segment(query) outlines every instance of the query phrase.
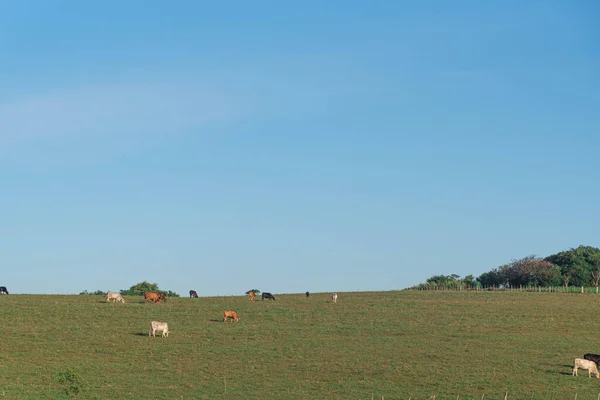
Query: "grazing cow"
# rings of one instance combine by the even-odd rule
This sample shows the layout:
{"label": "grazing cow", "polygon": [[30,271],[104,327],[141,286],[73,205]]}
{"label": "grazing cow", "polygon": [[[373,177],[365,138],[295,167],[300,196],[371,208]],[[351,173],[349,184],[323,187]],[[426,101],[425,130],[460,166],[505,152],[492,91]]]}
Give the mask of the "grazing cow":
{"label": "grazing cow", "polygon": [[111,299],[115,301],[116,302],[120,302],[125,303],[125,301],[121,294],[116,292],[111,292],[109,291],[107,295],[106,303],[110,302]]}
{"label": "grazing cow", "polygon": [[597,376],[595,377],[600,378],[600,373],[598,372],[596,363],[593,361],[577,358],[574,361],[574,367],[572,373],[572,375],[577,376],[577,372],[578,368],[588,370],[588,375],[590,378],[592,373]]}
{"label": "grazing cow", "polygon": [[248,292],[249,299],[252,301],[255,301],[256,299],[256,295],[254,291],[249,291],[251,292]]}
{"label": "grazing cow", "polygon": [[159,295],[159,299],[166,302],[167,300],[167,298],[165,294],[160,292],[158,293]]}
{"label": "grazing cow", "polygon": [[148,302],[146,301],[151,301],[155,303],[159,303],[161,299],[160,294],[156,292],[146,292],[144,295],[144,303]]}
{"label": "grazing cow", "polygon": [[275,298],[272,294],[267,292],[263,292],[262,295],[262,300],[268,299],[275,300]]}
{"label": "grazing cow", "polygon": [[600,361],[600,355],[588,353],[584,355],[584,359],[587,360],[595,362],[598,365]]}
{"label": "grazing cow", "polygon": [[337,293],[333,293],[331,296],[332,299],[335,304],[337,301],[338,296]]}
{"label": "grazing cow", "polygon": [[310,295],[310,294],[307,290],[306,295],[307,299]]}
{"label": "grazing cow", "polygon": [[229,317],[237,323],[239,320],[239,319],[236,312],[234,311],[224,311],[223,317],[223,321],[224,323],[226,322]]}
{"label": "grazing cow", "polygon": [[198,295],[196,291],[194,290],[190,290],[189,293],[190,298],[198,298]]}
{"label": "grazing cow", "polygon": [[0,294],[4,294],[8,295],[9,293],[6,287],[4,286],[0,286]]}
{"label": "grazing cow", "polygon": [[168,337],[169,333],[168,324],[165,322],[152,321],[150,325],[149,334],[149,338],[150,336],[154,337],[156,336],[156,332],[162,332],[162,337]]}

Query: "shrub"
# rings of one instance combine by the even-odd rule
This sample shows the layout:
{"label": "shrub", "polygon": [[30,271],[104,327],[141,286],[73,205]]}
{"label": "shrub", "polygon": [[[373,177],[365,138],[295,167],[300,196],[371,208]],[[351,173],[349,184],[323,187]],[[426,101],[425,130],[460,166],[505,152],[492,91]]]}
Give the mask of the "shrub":
{"label": "shrub", "polygon": [[55,380],[63,386],[64,393],[68,396],[74,396],[79,394],[84,385],[84,383],[82,379],[78,373],[76,367],[68,367],[61,371],[55,374]]}
{"label": "shrub", "polygon": [[180,295],[170,290],[160,290],[157,283],[151,283],[144,281],[132,286],[126,290],[120,290],[121,295],[139,296],[143,296],[147,292],[153,292],[164,293],[168,297],[180,297]]}
{"label": "shrub", "polygon": [[107,295],[107,292],[101,290],[97,290],[93,292],[89,292],[86,290],[78,294],[83,295]]}

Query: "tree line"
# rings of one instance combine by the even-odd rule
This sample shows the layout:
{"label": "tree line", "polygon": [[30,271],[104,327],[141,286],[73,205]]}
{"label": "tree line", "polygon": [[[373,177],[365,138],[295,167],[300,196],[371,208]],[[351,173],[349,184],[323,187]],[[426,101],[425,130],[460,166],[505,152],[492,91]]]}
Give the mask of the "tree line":
{"label": "tree line", "polygon": [[[150,283],[146,281],[143,281],[132,286],[128,289],[121,289],[120,292],[121,295],[137,296],[143,296],[147,292],[153,292],[162,293],[169,297],[180,297],[180,295],[170,290],[160,290],[157,283]],[[98,290],[91,292],[85,290],[79,294],[82,295],[107,295],[107,291]]]}
{"label": "tree line", "polygon": [[512,260],[508,263],[495,268],[476,277],[468,275],[463,278],[456,274],[446,275],[435,275],[427,279],[426,282],[415,286],[409,289],[469,287],[502,287],[537,286],[542,287],[565,286],[593,286],[598,287],[600,279],[600,249],[590,246],[581,246],[560,252],[543,258],[532,255],[527,256],[520,259]]}

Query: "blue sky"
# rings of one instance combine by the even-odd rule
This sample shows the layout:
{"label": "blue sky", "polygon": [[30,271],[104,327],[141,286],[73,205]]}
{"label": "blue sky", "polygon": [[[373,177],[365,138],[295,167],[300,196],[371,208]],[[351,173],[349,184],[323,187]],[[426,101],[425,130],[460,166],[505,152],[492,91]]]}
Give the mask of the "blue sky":
{"label": "blue sky", "polygon": [[600,246],[598,228],[600,121],[600,6],[594,1],[420,1],[337,1],[269,2],[133,1],[75,2],[77,1],[3,1],[0,12],[0,283],[15,293],[77,293],[83,290],[119,290],[146,279],[182,294],[193,288],[201,295],[238,295],[251,288],[278,293],[403,289],[436,274],[478,275],[508,261],[531,254],[544,256],[582,244]]}

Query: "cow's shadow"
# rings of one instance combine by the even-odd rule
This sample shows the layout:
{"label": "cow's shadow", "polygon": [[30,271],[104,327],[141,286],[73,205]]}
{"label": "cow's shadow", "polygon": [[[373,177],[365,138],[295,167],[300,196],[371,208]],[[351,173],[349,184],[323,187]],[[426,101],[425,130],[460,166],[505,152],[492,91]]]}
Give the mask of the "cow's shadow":
{"label": "cow's shadow", "polygon": [[[547,372],[552,374],[559,375],[571,376],[572,374],[573,365],[568,365],[564,364],[560,366],[568,369],[568,372],[563,370],[559,371],[558,371],[554,369],[548,369]],[[584,372],[588,372],[586,371],[584,370]]]}
{"label": "cow's shadow", "polygon": [[134,336],[148,336],[148,333],[143,333],[137,332],[139,333],[135,333]]}
{"label": "cow's shadow", "polygon": [[208,321],[213,322],[221,322],[222,324],[223,320],[221,319],[211,319]]}

